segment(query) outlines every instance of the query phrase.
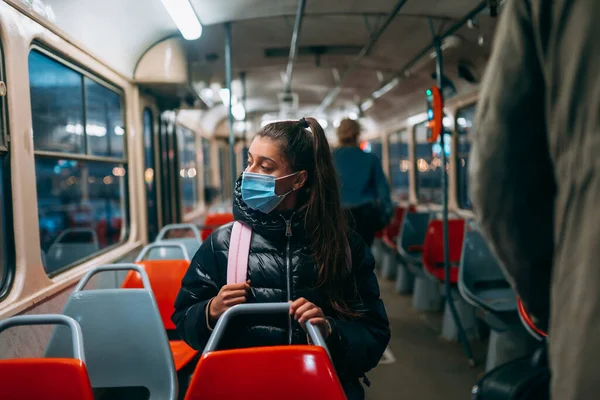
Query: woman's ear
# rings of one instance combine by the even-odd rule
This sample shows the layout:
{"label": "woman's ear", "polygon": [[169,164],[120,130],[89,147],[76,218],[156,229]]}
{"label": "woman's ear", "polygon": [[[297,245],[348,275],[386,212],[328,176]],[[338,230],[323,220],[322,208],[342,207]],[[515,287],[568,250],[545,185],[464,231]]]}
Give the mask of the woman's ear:
{"label": "woman's ear", "polygon": [[308,176],[307,171],[305,170],[301,170],[296,176],[293,186],[293,190],[296,191],[302,188],[305,184],[307,180]]}

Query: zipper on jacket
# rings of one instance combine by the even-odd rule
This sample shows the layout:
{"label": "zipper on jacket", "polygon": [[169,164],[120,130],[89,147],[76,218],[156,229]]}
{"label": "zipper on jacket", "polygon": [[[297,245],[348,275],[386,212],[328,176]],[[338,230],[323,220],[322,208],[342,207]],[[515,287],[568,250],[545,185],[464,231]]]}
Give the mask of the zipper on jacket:
{"label": "zipper on jacket", "polygon": [[[286,261],[286,268],[287,298],[288,302],[291,301],[291,291],[292,287],[291,280],[291,253],[290,255],[291,244],[292,230],[291,223],[294,215],[293,213],[289,220],[286,220],[282,214],[282,217],[286,224],[286,230],[285,234],[287,238],[286,249],[286,255],[285,253]],[[288,314],[288,341],[291,346],[292,343],[292,316]]]}

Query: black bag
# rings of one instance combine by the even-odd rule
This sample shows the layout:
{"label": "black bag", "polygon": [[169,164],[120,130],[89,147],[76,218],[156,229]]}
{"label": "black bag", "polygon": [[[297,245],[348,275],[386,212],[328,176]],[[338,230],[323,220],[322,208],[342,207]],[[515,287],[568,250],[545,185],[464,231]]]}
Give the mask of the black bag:
{"label": "black bag", "polygon": [[545,343],[534,354],[520,358],[499,366],[489,372],[473,387],[472,394],[472,400],[549,400],[550,372],[547,359],[547,347]]}

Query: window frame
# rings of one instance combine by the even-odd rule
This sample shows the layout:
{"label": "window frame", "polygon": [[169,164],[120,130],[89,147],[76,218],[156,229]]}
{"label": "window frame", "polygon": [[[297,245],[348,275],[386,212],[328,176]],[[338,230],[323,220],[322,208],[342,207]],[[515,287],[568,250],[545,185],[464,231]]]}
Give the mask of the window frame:
{"label": "window frame", "polygon": [[193,156],[196,169],[196,175],[194,176],[195,202],[193,209],[189,212],[185,212],[184,203],[185,197],[183,191],[183,182],[180,173],[182,166],[182,159],[183,155],[186,151],[185,147],[186,145],[186,134],[190,134],[193,140],[195,149],[198,149],[198,136],[195,131],[181,124],[176,124],[175,129],[177,137],[178,143],[177,147],[179,155],[178,158],[178,168],[179,186],[181,209],[184,218],[202,206],[202,199],[200,191],[199,177],[198,176],[200,168],[197,155],[197,151],[194,151]]}
{"label": "window frame", "polygon": [[389,176],[390,186],[391,193],[393,194],[397,188],[394,185],[394,174],[393,169],[391,152],[392,138],[398,137],[398,145],[406,144],[408,154],[407,156],[407,160],[410,164],[409,170],[405,172],[407,173],[408,181],[406,186],[407,194],[408,198],[410,199],[411,182],[411,176],[413,165],[410,161],[410,155],[411,151],[410,146],[410,139],[411,131],[410,127],[404,127],[394,131],[388,135],[387,142],[387,153],[388,157],[387,164],[387,168]]}
{"label": "window frame", "polygon": [[[34,149],[34,162],[37,157],[56,160],[60,159],[87,162],[102,162],[108,164],[121,164],[126,172],[123,182],[123,192],[126,197],[123,203],[123,216],[122,239],[118,242],[97,251],[72,263],[68,264],[49,273],[44,269],[45,274],[51,279],[75,267],[125,244],[129,239],[131,228],[131,214],[130,205],[131,197],[129,192],[131,173],[130,168],[128,135],[129,129],[127,118],[126,105],[127,104],[125,90],[119,86],[105,80],[77,63],[69,59],[69,57],[38,42],[32,42],[27,57],[34,51],[80,74],[82,86],[82,123],[84,131],[84,154],[65,153],[54,151],[38,150]],[[123,138],[123,158],[115,157],[88,155],[87,130],[86,87],[85,82],[86,78],[106,88],[119,96],[120,102],[121,119],[124,131]],[[28,86],[31,91],[31,84],[28,70]],[[36,192],[36,205],[40,204]],[[38,207],[38,228],[39,226],[39,205]],[[31,109],[31,99],[29,105]]]}
{"label": "window frame", "polygon": [[[8,297],[13,286],[16,269],[16,257],[14,231],[12,191],[11,170],[10,131],[9,133],[7,98],[8,94],[0,97],[0,128],[2,132],[0,139],[0,160],[3,164],[0,169],[1,173],[0,180],[3,195],[0,201],[0,227],[4,242],[3,247],[5,262],[3,266],[3,272],[0,278],[0,302]],[[0,80],[6,84],[6,72],[4,52],[2,44],[0,42]]]}
{"label": "window frame", "polygon": [[[454,132],[456,136],[456,150],[454,156],[455,165],[456,165],[454,176],[456,183],[456,203],[459,210],[468,211],[472,211],[472,207],[470,208],[465,207],[464,198],[461,198],[460,191],[460,181],[459,177],[460,173],[460,169],[464,167],[459,167],[460,163],[460,154],[458,150],[459,145],[460,137],[464,135],[467,139],[470,145],[471,144],[470,133],[462,134],[459,133],[459,126],[457,122],[459,117],[459,113],[464,110],[471,108],[474,108],[476,113],[476,108],[478,104],[478,100],[476,100],[463,105],[455,110],[454,117],[454,125],[455,127]],[[468,191],[468,182],[467,184],[467,193]],[[471,122],[474,123],[474,120]],[[469,154],[470,156],[470,149]]]}

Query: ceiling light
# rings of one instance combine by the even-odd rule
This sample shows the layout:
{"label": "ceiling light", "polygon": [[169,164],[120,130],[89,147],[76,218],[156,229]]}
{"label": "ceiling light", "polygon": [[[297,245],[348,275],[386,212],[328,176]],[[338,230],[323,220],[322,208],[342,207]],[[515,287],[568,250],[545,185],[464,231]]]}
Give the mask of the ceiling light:
{"label": "ceiling light", "polygon": [[180,31],[183,37],[187,40],[194,40],[199,38],[202,33],[202,26],[193,8],[188,0],[161,0],[175,24]]}
{"label": "ceiling light", "polygon": [[220,90],[219,88],[219,95],[223,104],[226,106],[229,106],[229,89],[225,88],[221,88]]}
{"label": "ceiling light", "polygon": [[324,130],[325,129],[328,127],[328,121],[325,119],[318,119],[318,122]]}
{"label": "ceiling light", "polygon": [[237,103],[232,106],[232,107],[231,111],[234,118],[239,121],[243,121],[246,117],[246,113],[242,103]]}

